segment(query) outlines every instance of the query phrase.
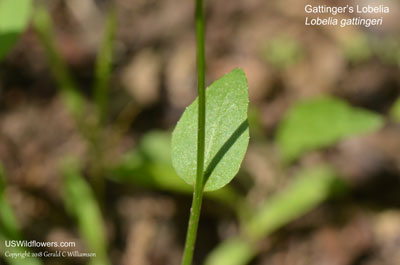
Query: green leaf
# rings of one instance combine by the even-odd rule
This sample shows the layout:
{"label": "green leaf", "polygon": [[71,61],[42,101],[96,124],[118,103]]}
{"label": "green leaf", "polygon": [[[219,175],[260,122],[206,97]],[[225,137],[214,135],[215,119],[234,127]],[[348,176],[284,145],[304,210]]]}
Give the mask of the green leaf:
{"label": "green leaf", "polygon": [[10,50],[17,40],[19,35],[24,31],[27,25],[30,16],[32,5],[32,0],[0,0],[0,61],[6,54]]}
{"label": "green leaf", "polygon": [[[247,81],[244,72],[240,69],[236,69],[217,80],[206,91],[206,128],[205,151],[205,191],[210,191],[219,189],[231,181],[238,171],[247,149],[249,138],[247,115],[248,103],[248,94]],[[198,112],[198,102],[197,98],[184,112],[175,129],[172,136],[172,163],[179,176],[189,184],[194,185],[196,177],[197,159],[197,134]]]}
{"label": "green leaf", "polygon": [[283,158],[286,162],[290,162],[296,159],[304,153],[311,150],[329,146],[344,138],[358,134],[367,133],[379,129],[383,124],[383,120],[381,116],[372,112],[351,106],[345,102],[339,99],[331,97],[324,97],[324,98],[305,100],[294,105],[288,112],[279,126],[277,133],[277,142]]}

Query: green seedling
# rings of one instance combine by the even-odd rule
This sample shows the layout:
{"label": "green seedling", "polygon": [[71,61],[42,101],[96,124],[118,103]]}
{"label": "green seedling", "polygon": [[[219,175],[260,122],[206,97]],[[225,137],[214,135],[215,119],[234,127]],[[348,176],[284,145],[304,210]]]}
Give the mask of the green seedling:
{"label": "green seedling", "polygon": [[20,34],[23,33],[27,25],[31,14],[32,4],[32,0],[0,0],[0,62],[8,52],[9,52],[16,42]]}
{"label": "green seedling", "polygon": [[179,176],[194,187],[193,199],[182,261],[182,265],[190,265],[192,262],[204,190],[210,191],[220,189],[232,180],[237,173],[247,148],[249,137],[247,118],[248,98],[247,80],[242,70],[237,69],[226,75],[211,85],[206,92],[205,83],[205,30],[203,0],[196,0],[196,10],[195,14],[197,45],[198,98],[186,109],[176,126],[172,136],[172,162]]}
{"label": "green seedling", "polygon": [[326,147],[351,136],[372,132],[382,127],[385,122],[381,116],[370,111],[354,107],[340,99],[332,97],[321,97],[323,98],[311,99],[299,102],[295,104],[289,109],[279,127],[277,133],[277,143],[284,161],[289,162],[299,158],[300,156],[309,151]]}

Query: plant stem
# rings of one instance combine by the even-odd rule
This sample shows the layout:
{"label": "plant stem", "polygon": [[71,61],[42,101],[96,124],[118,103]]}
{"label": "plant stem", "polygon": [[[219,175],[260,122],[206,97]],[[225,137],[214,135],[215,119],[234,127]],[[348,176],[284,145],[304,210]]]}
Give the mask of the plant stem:
{"label": "plant stem", "polygon": [[80,95],[78,86],[73,79],[65,61],[62,57],[60,51],[58,50],[54,35],[53,22],[48,10],[43,6],[39,5],[34,12],[33,21],[34,27],[38,34],[39,39],[44,48],[45,53],[56,81],[61,90],[62,99],[66,105],[67,109],[71,112],[78,126],[84,123],[82,117],[84,117],[83,112],[85,103],[83,97]]}
{"label": "plant stem", "polygon": [[94,92],[94,100],[96,104],[97,108],[97,112],[99,125],[104,125],[107,109],[108,92],[110,80],[112,68],[113,54],[113,48],[115,36],[116,26],[117,22],[115,9],[111,5],[106,21],[105,26],[105,30],[101,45],[96,61],[95,79]]}
{"label": "plant stem", "polygon": [[204,183],[204,160],[205,138],[205,121],[206,109],[205,86],[205,26],[204,17],[203,0],[196,0],[195,20],[196,28],[197,50],[197,61],[198,83],[198,117],[197,162],[197,171],[192,204],[186,239],[182,261],[182,265],[191,265],[193,257],[194,248],[196,240],[199,221],[203,195]]}

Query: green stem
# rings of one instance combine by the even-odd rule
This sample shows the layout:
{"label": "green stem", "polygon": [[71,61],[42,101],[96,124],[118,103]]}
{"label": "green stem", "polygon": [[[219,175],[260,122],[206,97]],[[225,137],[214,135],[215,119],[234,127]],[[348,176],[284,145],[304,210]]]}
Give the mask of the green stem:
{"label": "green stem", "polygon": [[203,0],[196,0],[195,22],[196,22],[197,53],[198,90],[198,132],[197,155],[197,168],[196,181],[194,189],[193,199],[187,233],[182,262],[182,265],[191,265],[193,257],[194,248],[196,240],[199,221],[203,195],[204,183],[204,161],[205,139],[205,121],[206,109],[205,86],[205,26],[204,17]]}
{"label": "green stem", "polygon": [[105,24],[106,26],[103,38],[96,62],[95,78],[94,95],[94,99],[96,104],[98,117],[98,121],[100,125],[104,125],[105,120],[107,112],[108,91],[112,69],[113,53],[113,48],[115,36],[116,26],[117,22],[115,9],[112,5],[107,16],[106,22]]}
{"label": "green stem", "polygon": [[61,90],[62,100],[65,102],[66,106],[73,116],[79,127],[83,124],[83,115],[85,100],[79,92],[79,89],[68,68],[66,63],[57,47],[54,34],[53,23],[48,10],[44,6],[38,5],[33,16],[33,25],[38,34],[39,40],[43,46],[52,71],[56,81]]}

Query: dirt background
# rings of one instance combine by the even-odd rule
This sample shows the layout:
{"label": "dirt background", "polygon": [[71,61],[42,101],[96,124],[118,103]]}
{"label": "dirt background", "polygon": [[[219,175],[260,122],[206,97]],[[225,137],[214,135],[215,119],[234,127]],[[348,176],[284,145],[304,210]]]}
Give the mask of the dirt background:
{"label": "dirt background", "polygon": [[[304,5],[308,2],[300,0],[263,1],[259,0],[233,1],[206,1],[207,25],[207,84],[238,66],[243,68],[248,78],[251,110],[258,116],[256,126],[250,126],[252,138],[241,173],[233,183],[255,206],[268,195],[280,190],[291,178],[278,167],[275,141],[276,127],[290,105],[297,100],[327,94],[338,96],[355,105],[386,115],[400,92],[400,59],[392,54],[379,56],[386,39],[394,39],[397,44],[400,36],[400,2],[387,1],[392,13],[386,16],[383,27],[374,28],[304,27]],[[333,163],[352,186],[351,195],[324,203],[310,213],[264,239],[261,252],[251,265],[400,265],[400,125],[389,122],[384,128],[373,134],[344,141],[326,150],[303,157],[293,168],[323,161]],[[68,154],[90,162],[90,150],[58,95],[58,90],[35,30],[31,27],[23,35],[14,50],[0,65],[0,158],[7,173],[6,195],[14,208],[26,238],[39,240],[80,241],[74,222],[67,216],[60,193],[61,182],[57,162]],[[106,164],[137,145],[138,141],[151,130],[171,131],[184,109],[196,97],[196,65],[193,14],[194,2],[185,0],[115,0],[118,17],[117,37],[110,91],[109,124],[126,112],[127,131],[120,142],[105,159]],[[191,200],[189,196],[106,180],[106,202],[103,212],[108,234],[109,254],[112,264],[157,265],[179,264]],[[89,0],[48,1],[54,19],[58,45],[84,95],[91,101],[94,63],[109,2]],[[230,210],[207,199],[204,206],[195,258],[196,264],[201,264],[206,256],[219,242],[237,233],[238,222]],[[295,48],[284,51],[293,55],[283,65],[268,56],[269,43],[278,39],[282,43],[294,41]],[[84,264],[82,260],[47,260],[44,264]],[[364,38],[368,38],[371,48],[365,48]],[[329,1],[332,5],[342,1]]]}

